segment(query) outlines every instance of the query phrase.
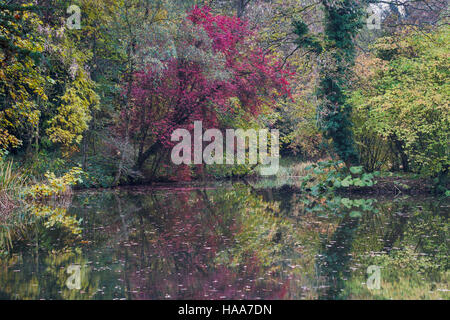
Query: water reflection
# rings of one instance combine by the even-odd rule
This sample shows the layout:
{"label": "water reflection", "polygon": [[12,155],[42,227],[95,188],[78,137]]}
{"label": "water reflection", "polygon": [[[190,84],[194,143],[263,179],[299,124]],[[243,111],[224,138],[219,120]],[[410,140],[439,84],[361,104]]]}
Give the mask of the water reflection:
{"label": "water reflection", "polygon": [[[241,182],[232,185],[194,188],[164,187],[154,189],[142,188],[101,192],[85,192],[76,194],[67,212],[81,220],[81,239],[75,239],[62,227],[36,227],[35,234],[24,241],[14,244],[15,255],[2,258],[0,268],[0,298],[5,299],[335,299],[362,298],[448,298],[448,204],[436,199],[380,199],[359,215],[351,214],[356,209],[340,196],[330,199],[311,199],[305,204],[306,195],[298,194],[288,189],[256,189]],[[369,290],[366,285],[366,270],[369,265],[380,265],[382,269],[381,290]],[[80,290],[67,287],[67,281],[71,274],[66,272],[70,265],[80,265]]]}

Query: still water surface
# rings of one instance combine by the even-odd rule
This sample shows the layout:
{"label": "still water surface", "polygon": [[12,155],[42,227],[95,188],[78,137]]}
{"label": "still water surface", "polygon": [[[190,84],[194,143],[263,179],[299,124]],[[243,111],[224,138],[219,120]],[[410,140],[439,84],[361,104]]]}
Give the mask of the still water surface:
{"label": "still water surface", "polygon": [[[15,244],[14,255],[0,259],[0,299],[304,299],[449,299],[449,249],[448,224],[449,202],[442,199],[401,197],[373,199],[373,205],[364,207],[359,217],[345,200],[342,207],[329,205],[326,199],[311,199],[288,188],[260,188],[242,183],[233,183],[191,188],[171,185],[154,188],[140,188],[76,193],[69,204],[65,204],[68,214],[81,219],[82,236],[78,239],[62,228],[36,225],[34,235],[22,243]],[[380,269],[379,288],[375,278],[368,281],[368,267],[373,265]]]}

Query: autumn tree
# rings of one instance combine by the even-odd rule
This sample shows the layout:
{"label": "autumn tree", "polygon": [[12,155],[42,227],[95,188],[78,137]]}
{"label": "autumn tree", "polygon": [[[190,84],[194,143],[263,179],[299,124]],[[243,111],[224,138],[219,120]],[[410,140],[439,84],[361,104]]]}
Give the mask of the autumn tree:
{"label": "autumn tree", "polygon": [[355,130],[365,135],[375,134],[378,139],[377,144],[388,144],[392,151],[390,155],[391,164],[401,163],[404,171],[411,171],[423,174],[425,176],[437,178],[437,182],[444,188],[448,181],[449,155],[448,151],[450,112],[448,100],[448,86],[449,67],[447,50],[449,33],[448,27],[443,27],[435,31],[424,34],[412,32],[415,30],[404,30],[396,35],[379,39],[374,45],[375,54],[370,56],[369,71],[359,75],[358,88],[352,95],[352,99],[357,108],[354,116],[358,119],[358,126]]}
{"label": "autumn tree", "polygon": [[[40,144],[52,144],[56,147],[61,147],[65,153],[76,151],[83,134],[87,130],[91,115],[91,110],[98,104],[98,97],[94,89],[94,85],[85,67],[90,56],[89,52],[82,52],[78,49],[65,28],[64,19],[52,19],[47,23],[42,20],[43,15],[40,6],[15,4],[17,5],[4,5],[3,16],[8,26],[1,29],[3,39],[9,39],[9,44],[2,46],[3,59],[0,74],[0,97],[2,104],[0,119],[3,135],[7,132],[13,136],[15,144],[20,143],[26,148],[27,155],[33,146],[37,154]],[[8,16],[13,16],[15,20],[10,20]]]}
{"label": "autumn tree", "polygon": [[[165,60],[163,69],[159,70],[152,64],[134,74],[134,82],[132,92],[133,108],[131,112],[131,127],[138,144],[137,168],[141,169],[150,155],[165,149],[172,144],[169,137],[175,128],[191,128],[194,120],[202,120],[205,126],[219,127],[220,114],[237,112],[239,107],[252,117],[260,113],[262,105],[280,94],[288,94],[289,90],[286,78],[286,72],[282,70],[279,62],[269,56],[264,56],[263,52],[250,44],[249,31],[246,24],[238,18],[212,14],[207,7],[200,8],[195,7],[188,15],[178,31],[175,41],[176,56]],[[239,105],[231,103],[231,98],[238,98]]]}

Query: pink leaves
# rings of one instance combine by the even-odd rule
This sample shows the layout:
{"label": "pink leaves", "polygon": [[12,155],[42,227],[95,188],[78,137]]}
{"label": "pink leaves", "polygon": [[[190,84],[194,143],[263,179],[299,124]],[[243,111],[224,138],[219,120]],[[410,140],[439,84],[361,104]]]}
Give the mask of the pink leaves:
{"label": "pink leaves", "polygon": [[220,15],[215,16],[210,13],[211,9],[206,6],[200,8],[195,6],[189,14],[188,19],[194,23],[203,27],[213,41],[215,50],[226,52],[233,51],[238,43],[242,42],[243,39],[250,34],[250,33],[245,22],[236,17],[232,17]]}
{"label": "pink leaves", "polygon": [[[219,113],[234,112],[237,105],[229,98],[237,98],[239,107],[249,115],[257,117],[263,103],[280,95],[290,95],[288,79],[290,74],[282,68],[280,61],[268,55],[255,45],[255,36],[248,28],[247,24],[238,18],[221,15],[213,15],[208,7],[194,7],[188,14],[187,21],[193,24],[195,28],[188,28],[186,23],[179,28],[186,37],[181,37],[176,45],[179,52],[189,53],[163,61],[165,68],[156,72],[151,66],[134,73],[131,94],[132,106],[130,112],[130,131],[135,139],[148,145],[157,142],[167,149],[173,145],[169,137],[175,129],[182,128],[189,129],[195,120],[201,120],[206,127],[221,128],[218,118]],[[206,35],[211,41],[212,47],[205,44],[203,40]],[[226,76],[210,76],[215,72],[225,72]],[[187,39],[194,39],[200,43],[182,43]]]}

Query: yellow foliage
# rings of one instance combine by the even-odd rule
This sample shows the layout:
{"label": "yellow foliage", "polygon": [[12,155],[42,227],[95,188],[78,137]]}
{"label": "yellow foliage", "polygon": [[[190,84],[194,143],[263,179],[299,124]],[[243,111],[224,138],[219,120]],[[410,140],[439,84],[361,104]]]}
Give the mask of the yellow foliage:
{"label": "yellow foliage", "polygon": [[61,177],[56,177],[54,173],[48,172],[45,175],[47,182],[39,184],[34,185],[28,188],[25,192],[25,196],[32,199],[39,200],[46,199],[53,196],[59,196],[63,195],[69,191],[70,186],[74,185],[82,181],[81,176],[83,173],[82,169],[78,167],[73,167],[69,172],[65,174]]}

